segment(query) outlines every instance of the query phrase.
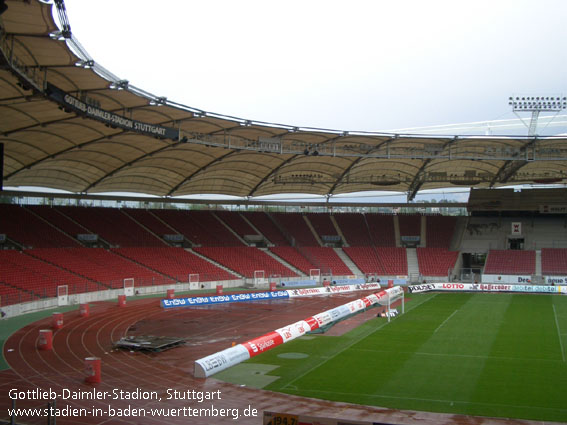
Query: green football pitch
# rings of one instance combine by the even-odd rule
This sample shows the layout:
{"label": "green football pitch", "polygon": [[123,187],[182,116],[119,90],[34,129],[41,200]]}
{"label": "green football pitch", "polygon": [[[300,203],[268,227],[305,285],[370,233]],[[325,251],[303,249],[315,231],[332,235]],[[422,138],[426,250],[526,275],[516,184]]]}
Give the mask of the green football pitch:
{"label": "green football pitch", "polygon": [[552,295],[446,293],[412,294],[406,305],[406,313],[395,318],[389,324],[385,318],[372,319],[342,336],[307,335],[276,348],[214,376],[226,381],[280,392],[323,399],[394,408],[473,415],[567,422],[567,296]]}

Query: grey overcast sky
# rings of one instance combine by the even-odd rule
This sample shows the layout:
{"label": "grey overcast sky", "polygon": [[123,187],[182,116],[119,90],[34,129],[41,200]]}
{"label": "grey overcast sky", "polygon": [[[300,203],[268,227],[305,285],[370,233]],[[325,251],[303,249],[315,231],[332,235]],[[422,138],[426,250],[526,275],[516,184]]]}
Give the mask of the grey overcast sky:
{"label": "grey overcast sky", "polygon": [[377,1],[292,0],[280,1],[258,0],[96,0],[65,0],[72,31],[94,60],[119,77],[156,95],[203,110],[255,120],[300,126],[373,131],[509,118],[515,117],[507,103],[511,94],[567,94],[565,79],[567,56],[567,0],[399,0]]}

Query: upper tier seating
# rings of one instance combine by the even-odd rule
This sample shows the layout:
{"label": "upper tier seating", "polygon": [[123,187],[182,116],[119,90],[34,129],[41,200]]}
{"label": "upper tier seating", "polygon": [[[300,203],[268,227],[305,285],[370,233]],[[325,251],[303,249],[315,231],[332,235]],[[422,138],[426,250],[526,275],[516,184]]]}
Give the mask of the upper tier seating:
{"label": "upper tier seating", "polygon": [[318,269],[319,267],[313,264],[302,254],[294,247],[286,246],[277,246],[275,247],[271,247],[270,250],[272,252],[307,275],[309,275],[311,269]]}
{"label": "upper tier seating", "polygon": [[330,273],[335,276],[346,276],[354,274],[350,269],[342,260],[334,250],[334,248],[314,246],[310,246],[308,247],[299,247],[298,249],[306,258],[320,269],[321,273]]}
{"label": "upper tier seating", "polygon": [[567,248],[542,248],[541,253],[542,275],[560,275],[567,276]]}
{"label": "upper tier seating", "polygon": [[426,216],[426,246],[432,248],[442,248],[449,249],[452,240],[456,225],[457,219],[456,217],[446,216],[432,216]]}
{"label": "upper tier seating", "polygon": [[250,278],[254,277],[254,271],[263,270],[266,278],[272,275],[279,275],[283,277],[295,277],[297,274],[264,252],[254,247],[243,247],[200,247],[193,249],[197,252],[205,256],[246,277]]}
{"label": "upper tier seating", "polygon": [[205,260],[198,256],[181,248],[169,247],[129,247],[114,249],[113,251],[134,261],[170,277],[180,282],[187,282],[189,274],[199,274],[199,281],[205,281],[226,280],[239,279],[236,275],[230,273]]}
{"label": "upper tier seating", "polygon": [[306,222],[302,214],[296,213],[272,213],[272,217],[276,220],[295,241],[295,245],[300,246],[320,246]]}
{"label": "upper tier seating", "polygon": [[65,248],[61,249],[41,249],[29,251],[31,254],[46,261],[50,262],[75,273],[96,281],[113,288],[121,288],[123,285],[123,280],[127,278],[134,278],[136,286],[143,286],[173,283],[173,279],[166,277],[148,269],[116,254],[101,248]]}
{"label": "upper tier seating", "polygon": [[147,231],[119,209],[113,208],[89,207],[91,208],[79,207],[59,207],[64,214],[99,236],[113,246],[163,246],[164,242],[160,239]]}
{"label": "upper tier seating", "polygon": [[368,274],[373,274],[393,276],[404,275],[408,275],[407,258],[406,249],[393,247],[366,247],[361,246],[357,247],[348,247],[342,248],[345,252],[363,273]]}
{"label": "upper tier seating", "polygon": [[251,222],[268,240],[272,244],[277,246],[282,245],[290,245],[290,243],[282,232],[267,213],[263,212],[259,212],[242,212],[241,215]]}
{"label": "upper tier seating", "polygon": [[158,217],[153,214],[151,210],[137,209],[123,209],[121,210],[134,220],[143,226],[156,235],[160,238],[164,238],[164,235],[168,235],[177,234],[176,230],[172,228],[165,223],[161,221]]}
{"label": "upper tier seating", "polygon": [[40,247],[64,247],[81,246],[78,242],[49,224],[25,208],[14,204],[0,204],[0,234],[6,234],[8,238],[20,244],[25,248]]}
{"label": "upper tier seating", "polygon": [[459,251],[449,251],[443,248],[421,248],[417,247],[417,255],[420,274],[424,276],[449,276],[449,271],[453,270],[459,255]]}
{"label": "upper tier seating", "polygon": [[394,216],[392,215],[378,214],[370,213],[365,215],[365,216],[372,241],[375,246],[394,247],[396,246],[396,241],[394,223]]}
{"label": "upper tier seating", "polygon": [[307,213],[306,216],[321,239],[324,236],[337,236],[338,233],[332,222],[329,213]]}
{"label": "upper tier seating", "polygon": [[[41,217],[55,227],[68,235],[75,240],[79,234],[86,234],[92,232],[78,224],[62,213],[60,207],[54,206],[54,207],[39,205],[32,205],[30,206],[26,206],[26,209]],[[58,247],[79,247],[80,243],[75,241],[75,243]]]}
{"label": "upper tier seating", "polygon": [[213,215],[211,211],[161,210],[153,210],[152,212],[178,232],[183,235],[194,244],[205,246],[243,246],[243,243],[231,232]]}
{"label": "upper tier seating", "polygon": [[530,275],[535,273],[535,251],[531,250],[522,251],[518,250],[490,250],[487,257],[484,270],[484,274],[501,274],[520,275],[518,274]]}
{"label": "upper tier seating", "polygon": [[341,213],[339,214],[335,214],[334,217],[346,240],[350,246],[369,246],[373,245],[369,232],[369,231],[364,214],[356,213]]}
{"label": "upper tier seating", "polygon": [[259,235],[242,217],[238,212],[226,211],[215,211],[214,214],[218,217],[225,223],[235,232],[241,237],[243,238],[248,235]]}
{"label": "upper tier seating", "polygon": [[400,236],[421,236],[421,215],[409,214],[401,214],[397,216],[399,221]]}

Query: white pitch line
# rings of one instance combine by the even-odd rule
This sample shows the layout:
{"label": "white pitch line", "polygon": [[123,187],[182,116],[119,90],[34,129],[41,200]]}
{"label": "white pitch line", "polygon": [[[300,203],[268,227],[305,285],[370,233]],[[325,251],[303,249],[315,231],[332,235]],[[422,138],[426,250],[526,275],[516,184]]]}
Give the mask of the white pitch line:
{"label": "white pitch line", "polygon": [[[332,355],[325,358],[325,360],[314,367],[301,374],[297,376],[284,386],[283,385],[283,389],[289,388],[295,382],[306,375],[311,372],[315,369],[320,367],[327,362],[348,349],[365,338],[376,332],[391,322],[385,322],[376,328],[371,329],[370,331],[365,333]],[[415,308],[436,297],[439,294],[435,294],[432,296],[424,300],[418,304],[412,305],[406,309],[406,313],[407,313]]]}
{"label": "white pitch line", "polygon": [[450,318],[452,318],[454,314],[459,310],[457,309],[438,326],[433,333],[435,334]]}
{"label": "white pitch line", "polygon": [[566,360],[565,355],[565,351],[564,349],[561,335],[559,325],[556,311],[555,306],[553,303],[552,306],[554,314],[556,326],[561,350],[563,362],[567,361]]}

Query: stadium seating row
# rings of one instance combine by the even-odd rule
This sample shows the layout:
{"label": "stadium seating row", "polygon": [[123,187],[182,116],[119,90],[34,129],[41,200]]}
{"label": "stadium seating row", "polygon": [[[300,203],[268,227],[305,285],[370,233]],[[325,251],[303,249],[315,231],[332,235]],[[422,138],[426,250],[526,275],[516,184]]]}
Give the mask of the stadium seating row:
{"label": "stadium seating row", "polygon": [[[326,237],[336,238],[351,246],[397,246],[394,216],[382,214],[364,214],[344,213],[332,215],[325,213],[279,213],[165,209],[155,210],[115,208],[54,206],[24,206],[0,204],[0,233],[6,234],[15,245],[22,248],[77,247],[82,245],[77,239],[78,234],[96,234],[102,247],[167,246],[164,235],[182,235],[190,246],[246,246],[244,238],[249,235],[263,237],[268,244],[278,246],[320,246]],[[448,248],[454,232],[455,217],[427,216],[427,246]],[[400,236],[421,236],[422,215],[398,215]]]}

